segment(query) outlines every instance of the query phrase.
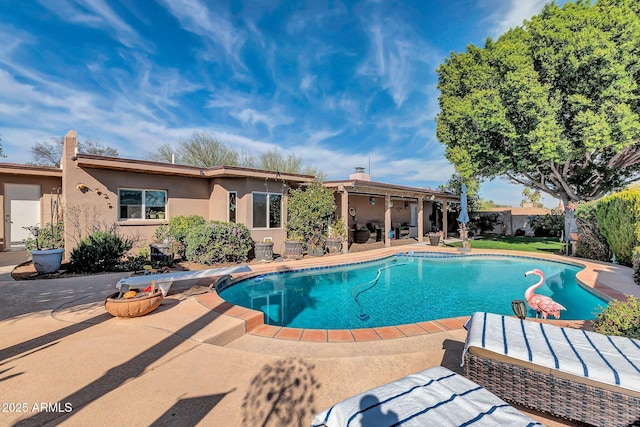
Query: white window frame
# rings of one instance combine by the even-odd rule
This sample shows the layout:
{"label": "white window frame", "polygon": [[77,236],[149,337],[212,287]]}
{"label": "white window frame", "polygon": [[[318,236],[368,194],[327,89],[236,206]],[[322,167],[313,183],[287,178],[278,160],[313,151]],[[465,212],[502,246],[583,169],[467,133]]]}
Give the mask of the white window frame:
{"label": "white window frame", "polygon": [[[257,230],[274,230],[283,229],[284,227],[283,208],[284,210],[284,194],[280,193],[270,192],[264,192],[256,191],[252,192],[251,211],[251,223],[252,229]],[[266,212],[266,227],[255,227],[254,224],[253,212],[254,212],[254,194],[267,195]],[[280,196],[280,227],[270,227],[270,213],[269,209],[270,203],[270,195]]]}
{"label": "white window frame", "polygon": [[[117,204],[118,214],[118,221],[160,221],[168,219],[167,211],[168,197],[168,191],[163,189],[143,188],[134,188],[125,187],[121,188],[118,188],[118,200]],[[121,191],[140,191],[142,197],[141,204],[141,209],[142,217],[132,218],[121,217]],[[164,208],[164,218],[148,218],[146,213],[147,209],[145,205],[146,195],[146,191],[163,192],[164,196],[165,203]]]}

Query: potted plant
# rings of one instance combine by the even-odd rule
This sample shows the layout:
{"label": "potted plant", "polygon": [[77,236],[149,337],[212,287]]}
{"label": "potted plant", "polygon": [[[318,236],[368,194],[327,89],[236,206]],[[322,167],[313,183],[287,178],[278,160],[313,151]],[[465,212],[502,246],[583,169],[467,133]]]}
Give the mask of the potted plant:
{"label": "potted plant", "polygon": [[347,238],[347,229],[343,218],[339,218],[330,225],[328,238],[326,239],[325,243],[328,253],[333,254],[339,253],[341,251],[343,243]]}
{"label": "potted plant", "polygon": [[50,214],[51,221],[44,227],[40,227],[38,224],[23,228],[29,231],[33,238],[26,239],[25,244],[25,248],[31,254],[33,263],[36,270],[39,274],[46,274],[53,273],[59,270],[62,264],[62,260],[64,255],[64,224],[61,219],[60,204],[60,188],[56,188],[51,195],[50,202]]}
{"label": "potted plant", "polygon": [[325,252],[325,247],[324,240],[322,236],[322,233],[320,229],[316,229],[312,235],[307,242],[307,250],[309,255],[316,256],[323,256]]}
{"label": "potted plant", "polygon": [[430,232],[428,235],[428,236],[430,243],[431,246],[438,246],[440,242],[441,235],[440,232]]}
{"label": "potted plant", "polygon": [[273,241],[267,240],[269,241],[265,240],[261,242],[255,242],[254,247],[255,259],[261,261],[273,261],[273,248],[274,244]]}
{"label": "potted plant", "polygon": [[40,274],[48,274],[53,273],[59,270],[62,264],[64,252],[62,237],[62,222],[54,224],[48,224],[47,227],[41,228],[37,225],[24,228],[33,235],[33,239],[28,239],[25,243],[26,249],[30,252],[35,269]]}
{"label": "potted plant", "polygon": [[285,258],[290,259],[301,259],[303,255],[303,243],[302,236],[296,233],[288,232],[288,238],[284,241],[285,247],[284,254]]}
{"label": "potted plant", "polygon": [[370,231],[366,226],[362,226],[360,229],[356,229],[354,232],[354,242],[357,243],[367,243],[371,235]]}
{"label": "potted plant", "polygon": [[303,242],[309,242],[317,229],[324,230],[328,228],[328,220],[335,211],[335,206],[333,192],[322,185],[322,182],[314,182],[311,185],[289,190],[287,208],[288,213],[287,230],[287,235],[288,239],[285,243],[285,258],[302,258],[302,252]]}

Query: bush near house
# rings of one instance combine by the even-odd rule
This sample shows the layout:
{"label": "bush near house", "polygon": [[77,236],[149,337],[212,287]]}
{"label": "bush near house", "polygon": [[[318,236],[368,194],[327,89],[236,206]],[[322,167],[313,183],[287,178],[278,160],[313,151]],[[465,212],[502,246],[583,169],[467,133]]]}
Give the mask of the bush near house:
{"label": "bush near house", "polygon": [[640,339],[640,300],[633,296],[629,296],[626,301],[615,300],[610,302],[607,307],[597,314],[595,319],[593,325],[595,331],[603,334],[610,335],[623,336],[631,338]]}
{"label": "bush near house", "polygon": [[600,231],[596,215],[596,208],[597,202],[590,202],[588,203],[580,203],[574,214],[579,236],[576,249],[576,256],[584,258],[607,262],[611,261],[612,253],[605,237]]}
{"label": "bush near house", "polygon": [[248,260],[248,255],[253,243],[249,229],[245,226],[241,224],[231,223],[216,221],[212,221],[197,225],[193,225],[186,235],[185,242],[185,258],[190,261],[209,265],[214,264],[228,262],[244,262]]}
{"label": "bush near house", "polygon": [[321,237],[324,238],[328,228],[329,219],[335,211],[335,206],[333,192],[325,187],[319,182],[315,182],[306,188],[294,189],[289,191],[287,209],[288,209],[287,234],[288,238],[308,242],[317,230],[321,230]]}
{"label": "bush near house", "polygon": [[193,229],[202,226],[206,223],[206,220],[202,217],[198,215],[191,215],[189,216],[179,216],[173,217],[169,220],[168,233],[169,236],[172,241],[172,246],[181,258],[185,259],[187,234]]}
{"label": "bush near house", "polygon": [[640,234],[640,190],[636,189],[629,189],[605,197],[599,200],[596,206],[596,215],[598,226],[602,235],[604,235],[610,248],[620,264],[628,266],[632,266],[632,260],[634,248],[638,245]]}
{"label": "bush near house", "polygon": [[135,242],[135,239],[121,236],[114,232],[110,231],[98,231],[83,239],[73,250],[70,255],[70,269],[75,272],[82,273],[91,273],[115,271],[122,271],[122,261],[126,253],[131,250]]}

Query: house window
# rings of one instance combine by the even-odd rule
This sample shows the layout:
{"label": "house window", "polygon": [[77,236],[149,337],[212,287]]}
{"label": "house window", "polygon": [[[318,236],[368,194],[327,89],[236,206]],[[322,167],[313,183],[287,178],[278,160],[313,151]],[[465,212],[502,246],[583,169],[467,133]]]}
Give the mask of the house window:
{"label": "house window", "polygon": [[236,221],[237,203],[237,192],[229,192],[228,195],[228,222],[232,222],[235,223]]}
{"label": "house window", "polygon": [[253,204],[252,208],[253,218],[253,228],[282,228],[282,194],[272,193],[260,193],[254,192],[252,195]]}
{"label": "house window", "polygon": [[138,219],[165,219],[166,212],[167,192],[163,190],[124,189],[119,189],[119,220]]}

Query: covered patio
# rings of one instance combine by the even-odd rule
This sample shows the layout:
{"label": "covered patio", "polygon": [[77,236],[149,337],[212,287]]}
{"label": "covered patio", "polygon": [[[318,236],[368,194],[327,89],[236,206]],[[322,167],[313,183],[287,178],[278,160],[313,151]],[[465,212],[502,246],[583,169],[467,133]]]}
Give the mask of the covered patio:
{"label": "covered patio", "polygon": [[364,172],[364,168],[356,168],[356,173],[350,175],[349,180],[327,181],[323,185],[333,190],[337,208],[335,217],[343,219],[348,228],[350,242],[359,243],[384,242],[384,247],[392,247],[392,240],[407,238],[414,239],[418,242],[423,242],[426,235],[431,232],[440,233],[443,239],[447,237],[448,222],[446,213],[450,203],[459,203],[459,196],[447,192],[425,188],[409,187],[371,181],[370,175]]}

